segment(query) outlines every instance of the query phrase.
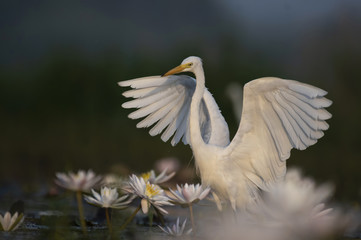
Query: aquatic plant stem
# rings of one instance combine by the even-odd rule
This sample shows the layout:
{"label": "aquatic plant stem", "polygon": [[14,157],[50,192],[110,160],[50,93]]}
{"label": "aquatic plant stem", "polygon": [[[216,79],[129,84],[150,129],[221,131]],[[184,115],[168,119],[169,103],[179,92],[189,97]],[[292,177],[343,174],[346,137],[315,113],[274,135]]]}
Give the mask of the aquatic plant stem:
{"label": "aquatic plant stem", "polygon": [[105,209],[106,218],[108,227],[110,234],[112,231],[112,226],[109,214],[109,208],[105,208]]}
{"label": "aquatic plant stem", "polygon": [[154,209],[160,220],[162,224],[162,226],[165,226],[164,218],[162,214],[159,210],[156,209],[158,208],[154,208]]}
{"label": "aquatic plant stem", "polygon": [[194,234],[196,230],[195,231],[195,226],[193,212],[192,204],[189,204],[190,215],[192,226],[192,233]]}
{"label": "aquatic plant stem", "polygon": [[151,207],[149,202],[148,201],[148,206],[149,212],[148,213],[149,223],[149,227],[152,227],[153,223],[153,209]]}
{"label": "aquatic plant stem", "polygon": [[78,205],[79,216],[80,222],[83,232],[86,235],[87,234],[86,229],[86,222],[85,222],[83,206],[82,201],[82,193],[81,191],[77,191],[76,194],[77,201]]}
{"label": "aquatic plant stem", "polygon": [[136,215],[139,210],[141,209],[141,205],[138,206],[138,207],[126,221],[120,228],[120,230],[126,229],[125,228],[133,219]]}

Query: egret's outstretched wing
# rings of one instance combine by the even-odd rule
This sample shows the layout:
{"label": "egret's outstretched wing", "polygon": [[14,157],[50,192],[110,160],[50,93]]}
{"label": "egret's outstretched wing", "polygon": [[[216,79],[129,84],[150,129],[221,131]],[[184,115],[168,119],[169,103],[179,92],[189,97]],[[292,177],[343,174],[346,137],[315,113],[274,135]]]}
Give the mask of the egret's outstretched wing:
{"label": "egret's outstretched wing", "polygon": [[[182,138],[184,144],[189,144],[189,122],[190,106],[192,98],[196,85],[195,79],[185,75],[171,75],[165,77],[155,76],[140,78],[118,82],[119,86],[125,87],[129,86],[134,89],[122,93],[126,97],[130,97],[135,99],[122,104],[123,108],[137,108],[139,109],[129,114],[129,118],[134,119],[145,118],[137,124],[137,128],[145,128],[155,124],[149,132],[152,137],[161,133],[161,139],[166,142],[173,136],[171,143],[174,147]],[[229,144],[229,138],[228,127],[218,107],[211,94],[206,89],[200,107],[200,127],[204,141],[208,143],[223,146]]]}
{"label": "egret's outstretched wing", "polygon": [[323,108],[330,106],[332,102],[324,97],[328,92],[313,86],[295,81],[269,77],[271,78],[261,78],[247,83],[244,88],[244,100],[241,123],[235,137],[225,151],[230,167],[239,169],[241,175],[248,180],[249,186],[256,186],[262,189],[266,190],[270,184],[284,177],[286,168],[285,161],[289,158],[291,149],[294,148],[302,150],[316,143],[318,139],[324,135],[323,131],[329,127],[325,120],[329,119],[332,115]]}

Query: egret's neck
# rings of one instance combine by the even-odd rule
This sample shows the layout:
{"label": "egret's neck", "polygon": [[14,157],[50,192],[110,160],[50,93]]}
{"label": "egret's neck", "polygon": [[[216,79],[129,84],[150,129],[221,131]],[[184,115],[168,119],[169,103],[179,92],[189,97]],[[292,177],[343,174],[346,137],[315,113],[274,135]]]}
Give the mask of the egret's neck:
{"label": "egret's neck", "polygon": [[205,89],[205,78],[203,68],[202,66],[199,66],[193,70],[196,78],[196,86],[195,91],[192,98],[190,113],[190,140],[193,151],[195,147],[196,146],[200,146],[205,144],[201,134],[201,131],[199,121],[200,116],[199,115],[200,107],[200,103],[203,97],[203,96]]}

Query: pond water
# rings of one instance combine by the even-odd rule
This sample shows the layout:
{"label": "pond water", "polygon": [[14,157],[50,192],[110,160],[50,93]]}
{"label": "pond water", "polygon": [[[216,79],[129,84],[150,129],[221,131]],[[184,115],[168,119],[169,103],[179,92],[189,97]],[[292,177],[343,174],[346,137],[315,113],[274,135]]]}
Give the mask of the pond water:
{"label": "pond water", "polygon": [[[95,207],[83,202],[85,215],[87,222],[87,234],[84,235],[79,223],[77,203],[74,195],[65,191],[64,194],[56,196],[38,196],[34,195],[26,196],[4,196],[0,197],[0,213],[3,214],[10,209],[11,205],[18,200],[21,199],[24,209],[25,217],[24,221],[16,231],[10,232],[0,232],[0,240],[14,239],[15,240],[27,240],[34,239],[38,240],[53,239],[57,240],[64,239],[70,240],[75,239],[150,239],[169,239],[170,237],[160,230],[157,224],[161,224],[155,217],[153,226],[149,228],[149,222],[147,216],[139,212],[126,229],[121,231],[120,227],[132,213],[137,206],[132,206],[127,209],[112,211],[112,221],[113,231],[110,235],[106,222],[105,213],[102,209]],[[181,216],[181,220],[186,217],[187,211],[179,207],[166,208],[170,211],[170,215],[165,217],[165,223],[168,225],[176,221],[176,217]]]}
{"label": "pond water", "polygon": [[[47,191],[36,191],[30,194],[19,191],[14,186],[10,192],[0,187],[0,213],[2,214],[9,210],[16,201],[21,200],[17,208],[24,208],[25,219],[21,226],[14,232],[0,232],[0,240],[30,240],[34,239],[39,240],[59,240],[114,239],[130,240],[131,239],[154,239],[161,240],[174,238],[161,231],[157,225],[162,223],[155,217],[153,226],[149,228],[149,221],[147,216],[139,212],[126,229],[121,231],[120,227],[137,207],[139,203],[136,203],[127,209],[114,211],[111,212],[113,230],[111,234],[108,229],[105,217],[105,212],[95,207],[83,202],[85,215],[87,222],[87,235],[83,233],[79,223],[77,203],[74,194],[70,192],[61,192],[54,195],[49,195]],[[211,222],[215,226],[222,218],[222,214],[217,211],[215,205],[211,202],[207,201],[203,201],[193,207],[197,226],[205,225]],[[169,215],[165,216],[165,222],[168,226],[175,223],[178,216],[182,220],[189,217],[189,213],[187,208],[175,207],[168,207]],[[186,236],[182,239],[208,239],[202,233],[195,236]],[[331,239],[358,239],[359,235],[355,234],[351,238],[341,237]],[[192,226],[188,220],[186,230]]]}

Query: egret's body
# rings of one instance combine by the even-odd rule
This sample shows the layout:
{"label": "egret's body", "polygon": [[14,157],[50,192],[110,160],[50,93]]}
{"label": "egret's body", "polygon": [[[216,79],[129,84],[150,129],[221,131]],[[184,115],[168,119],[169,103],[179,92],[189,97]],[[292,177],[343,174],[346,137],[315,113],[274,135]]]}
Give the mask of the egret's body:
{"label": "egret's body", "polygon": [[[119,86],[129,86],[134,89],[125,92],[123,96],[136,98],[123,104],[123,108],[140,108],[128,116],[133,119],[145,117],[136,127],[147,127],[156,124],[149,132],[153,136],[162,133],[161,138],[166,142],[173,134],[172,145],[176,144],[182,139],[185,144],[190,144],[201,176],[202,183],[211,186],[221,198],[229,200],[234,208],[241,208],[252,202],[258,198],[259,189],[267,190],[271,184],[283,179],[286,171],[286,162],[292,148],[303,149],[316,143],[328,126],[326,122],[331,116],[324,108],[331,105],[331,101],[323,97],[328,93],[313,86],[290,80],[269,77],[253,80],[245,85],[242,118],[239,129],[230,143],[228,126],[220,112],[218,107],[212,96],[205,87],[205,79],[201,59],[197,57],[189,57],[184,60],[181,65],[171,70],[162,76],[148,77],[119,82]],[[195,73],[196,80],[188,76],[172,74],[188,71]]]}

